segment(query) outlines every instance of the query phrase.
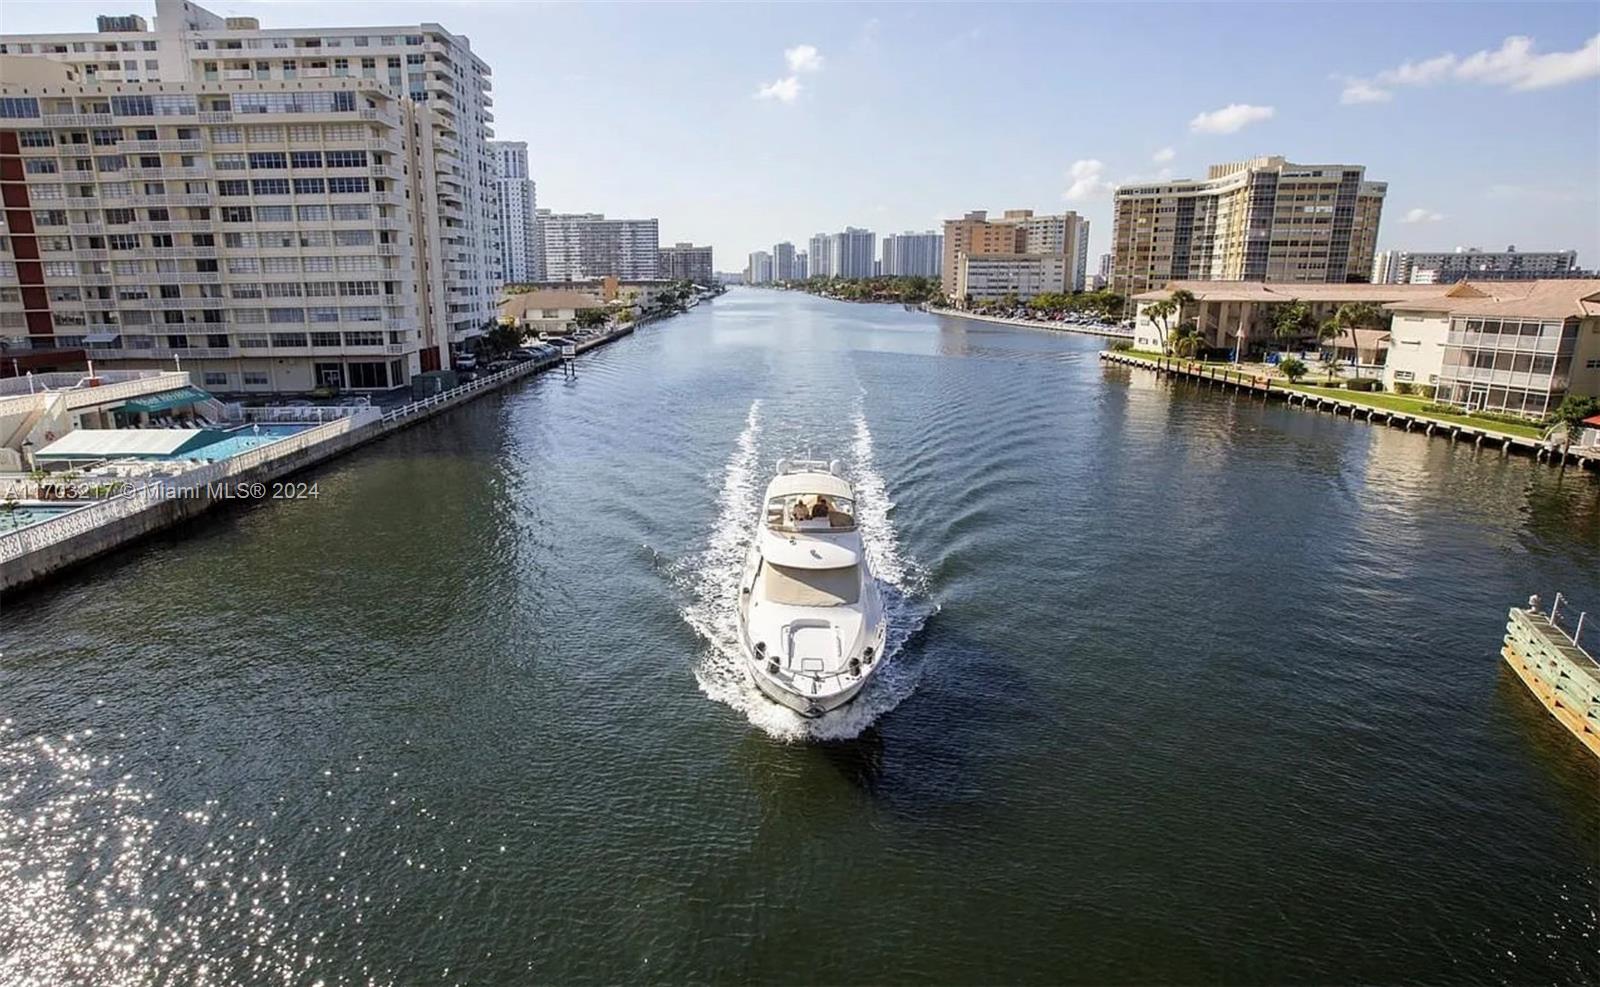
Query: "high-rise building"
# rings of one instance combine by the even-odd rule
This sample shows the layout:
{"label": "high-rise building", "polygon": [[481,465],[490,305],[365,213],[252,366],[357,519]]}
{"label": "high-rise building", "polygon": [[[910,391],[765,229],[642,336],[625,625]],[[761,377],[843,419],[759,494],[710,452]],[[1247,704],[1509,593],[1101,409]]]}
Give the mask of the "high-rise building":
{"label": "high-rise building", "polygon": [[864,229],[848,227],[843,231],[830,236],[830,252],[834,276],[845,278],[868,278],[873,276],[874,269],[876,238],[874,233]]}
{"label": "high-rise building", "polygon": [[631,220],[608,219],[600,213],[559,214],[546,210],[538,210],[538,224],[543,237],[546,281],[577,281],[613,276],[623,280],[643,280],[657,277],[659,258],[658,219]]}
{"label": "high-rise building", "polygon": [[1468,279],[1476,281],[1553,279],[1581,277],[1586,273],[1577,269],[1576,251],[1518,252],[1513,244],[1502,251],[1483,251],[1476,248],[1459,248],[1450,252],[1381,251],[1375,255],[1371,279],[1375,283],[1446,284]]}
{"label": "high-rise building", "polygon": [[886,234],[882,240],[881,262],[883,275],[907,277],[936,277],[940,275],[943,256],[943,235],[932,230],[919,233],[909,231],[898,234]]}
{"label": "high-rise building", "polygon": [[838,276],[833,249],[835,244],[832,236],[824,233],[813,234],[809,241],[808,262],[811,277],[831,277]]}
{"label": "high-rise building", "polygon": [[778,281],[786,281],[795,279],[795,257],[796,253],[794,245],[790,242],[785,241],[774,245],[772,252],[773,278]]}
{"label": "high-rise building", "polygon": [[480,334],[493,317],[500,280],[496,201],[489,155],[489,68],[463,39],[434,24],[364,28],[262,28],[255,17],[224,18],[186,0],[157,0],[154,30],[137,17],[105,19],[100,33],[1,36],[0,171],[9,257],[0,258],[0,334],[37,348],[88,346],[98,367],[148,367],[181,358],[206,386],[225,392],[307,391],[323,385],[372,390],[405,383],[413,373],[449,366],[452,346]]}
{"label": "high-rise building", "polygon": [[502,280],[508,284],[543,280],[542,241],[537,225],[536,185],[529,177],[528,143],[517,141],[489,141],[490,161],[493,167],[499,222],[499,254]]}
{"label": "high-rise building", "polygon": [[1112,286],[1124,296],[1161,287],[1171,280],[1285,281],[1339,283],[1370,278],[1386,183],[1367,181],[1361,165],[1303,165],[1290,163],[1278,155],[1212,166],[1205,180],[1186,179],[1121,186],[1115,191]]}
{"label": "high-rise building", "polygon": [[972,257],[987,255],[1042,254],[1060,254],[1064,256],[1068,275],[1061,290],[1082,290],[1086,270],[1089,221],[1073,211],[1057,215],[1035,215],[1031,209],[1006,210],[999,219],[990,219],[984,210],[970,211],[961,220],[945,220],[942,253],[941,287],[947,296],[958,297],[955,266],[957,255],[964,252]]}
{"label": "high-rise building", "polygon": [[795,278],[798,280],[805,280],[810,276],[809,271],[809,259],[807,251],[799,251],[796,253],[795,266]]}
{"label": "high-rise building", "polygon": [[1109,284],[1113,273],[1113,254],[1109,253],[1100,254],[1098,266],[1098,274],[1100,279],[1103,284]]}
{"label": "high-rise building", "polygon": [[660,247],[658,268],[660,277],[678,281],[686,280],[698,285],[709,286],[715,283],[715,275],[713,263],[713,251],[711,246],[697,246],[688,242],[679,242],[670,247]]}
{"label": "high-rise building", "polygon": [[764,251],[757,251],[750,254],[747,269],[745,275],[745,284],[767,284],[773,281],[773,260],[772,255]]}

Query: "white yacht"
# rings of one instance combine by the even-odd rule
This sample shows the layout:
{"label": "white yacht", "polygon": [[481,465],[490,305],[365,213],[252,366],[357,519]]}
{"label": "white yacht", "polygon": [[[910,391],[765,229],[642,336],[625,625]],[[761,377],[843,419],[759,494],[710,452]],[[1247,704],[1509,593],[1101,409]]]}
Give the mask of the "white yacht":
{"label": "white yacht", "polygon": [[818,716],[851,701],[881,664],[887,627],[878,586],[868,566],[856,520],[856,499],[839,462],[779,460],[776,477],[768,485],[738,588],[737,612],[746,668],[757,686],[770,698],[808,717]]}

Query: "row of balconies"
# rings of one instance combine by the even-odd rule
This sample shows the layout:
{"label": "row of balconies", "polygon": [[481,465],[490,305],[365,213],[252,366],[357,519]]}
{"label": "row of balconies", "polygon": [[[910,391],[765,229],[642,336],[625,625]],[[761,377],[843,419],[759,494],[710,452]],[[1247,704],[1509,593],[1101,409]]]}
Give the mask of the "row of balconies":
{"label": "row of balconies", "polygon": [[184,348],[158,347],[144,348],[88,346],[88,354],[91,359],[111,359],[204,360],[246,358],[266,358],[320,355],[374,356],[381,355],[402,355],[416,350],[421,342],[415,341],[408,344],[384,344],[372,346],[271,346],[188,347]]}

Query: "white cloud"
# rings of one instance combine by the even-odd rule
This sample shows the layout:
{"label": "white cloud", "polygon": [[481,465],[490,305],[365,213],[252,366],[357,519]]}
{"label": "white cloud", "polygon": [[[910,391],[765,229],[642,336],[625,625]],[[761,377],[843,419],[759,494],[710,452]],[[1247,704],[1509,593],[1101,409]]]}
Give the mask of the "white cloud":
{"label": "white cloud", "polygon": [[1392,99],[1392,93],[1378,87],[1369,81],[1358,79],[1352,79],[1347,81],[1346,85],[1341,95],[1341,103],[1348,105],[1387,102]]}
{"label": "white cloud", "polygon": [[1268,119],[1275,115],[1274,107],[1258,106],[1247,104],[1230,104],[1229,106],[1213,111],[1201,113],[1190,121],[1190,131],[1197,133],[1222,134],[1231,134],[1250,124]]}
{"label": "white cloud", "polygon": [[774,99],[786,104],[795,102],[802,89],[799,79],[792,75],[764,85],[759,88],[755,95],[756,99]]}
{"label": "white cloud", "polygon": [[1387,87],[1432,85],[1447,82],[1471,83],[1503,87],[1517,92],[1555,87],[1600,75],[1600,34],[1596,34],[1574,51],[1541,53],[1535,52],[1533,39],[1525,36],[1507,36],[1497,50],[1484,49],[1463,58],[1447,52],[1424,60],[1406,62],[1396,67],[1378,72],[1370,79],[1348,78],[1340,100],[1346,104],[1388,101],[1393,95]]}
{"label": "white cloud", "polygon": [[1162,148],[1154,153],[1151,160],[1156,163],[1163,164],[1172,161],[1176,155],[1175,149],[1169,146]]}
{"label": "white cloud", "polygon": [[819,71],[823,66],[824,58],[815,46],[807,44],[802,44],[785,50],[784,54],[790,71],[794,73],[814,72]]}
{"label": "white cloud", "polygon": [[1081,159],[1076,161],[1069,167],[1067,176],[1070,181],[1069,187],[1063,194],[1064,199],[1077,201],[1092,198],[1109,193],[1115,187],[1104,179],[1104,164],[1096,159]]}
{"label": "white cloud", "polygon": [[1441,213],[1422,208],[1413,208],[1406,213],[1402,221],[1407,224],[1428,223],[1439,222],[1445,218]]}

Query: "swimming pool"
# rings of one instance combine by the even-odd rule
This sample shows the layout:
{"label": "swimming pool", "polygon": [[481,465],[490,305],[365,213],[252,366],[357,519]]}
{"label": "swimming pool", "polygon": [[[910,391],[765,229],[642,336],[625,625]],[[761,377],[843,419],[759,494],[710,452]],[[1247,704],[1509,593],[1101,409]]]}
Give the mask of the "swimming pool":
{"label": "swimming pool", "polygon": [[10,509],[0,505],[0,533],[19,529],[43,522],[88,505],[87,503],[73,502],[43,503],[31,501],[18,501]]}
{"label": "swimming pool", "polygon": [[212,461],[227,459],[247,451],[279,440],[314,426],[294,424],[263,424],[245,426],[220,434],[218,440],[167,458],[194,459]]}

